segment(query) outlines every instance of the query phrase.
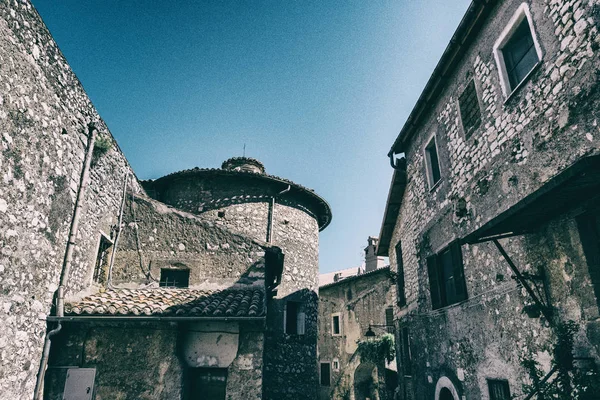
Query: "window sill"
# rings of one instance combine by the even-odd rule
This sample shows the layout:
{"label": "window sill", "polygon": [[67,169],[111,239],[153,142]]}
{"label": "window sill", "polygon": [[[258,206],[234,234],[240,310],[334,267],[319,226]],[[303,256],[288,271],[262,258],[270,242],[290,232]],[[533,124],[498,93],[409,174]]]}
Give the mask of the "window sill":
{"label": "window sill", "polygon": [[511,92],[511,93],[507,95],[502,105],[506,105],[516,94],[529,80],[534,73],[539,69],[542,63],[540,59],[533,67],[529,72],[519,83]]}
{"label": "window sill", "polygon": [[434,185],[429,188],[429,192],[431,193],[435,191],[441,184],[441,183],[443,180],[441,177]]}

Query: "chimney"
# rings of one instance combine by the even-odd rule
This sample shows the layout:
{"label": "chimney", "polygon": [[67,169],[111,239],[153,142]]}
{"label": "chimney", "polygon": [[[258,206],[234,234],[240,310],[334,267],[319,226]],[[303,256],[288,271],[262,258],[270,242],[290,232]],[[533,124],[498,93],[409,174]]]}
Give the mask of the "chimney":
{"label": "chimney", "polygon": [[379,238],[368,236],[368,246],[364,249],[365,253],[365,272],[373,271],[384,266],[384,257],[377,257],[376,252]]}

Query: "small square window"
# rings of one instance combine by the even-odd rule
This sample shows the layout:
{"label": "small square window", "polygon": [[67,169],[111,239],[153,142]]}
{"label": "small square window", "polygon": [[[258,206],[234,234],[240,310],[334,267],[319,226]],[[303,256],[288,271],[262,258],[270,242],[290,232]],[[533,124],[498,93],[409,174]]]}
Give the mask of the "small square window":
{"label": "small square window", "polygon": [[465,282],[461,248],[458,242],[456,242],[441,252],[427,258],[427,264],[432,304],[432,309],[437,309],[449,305],[454,304],[467,299],[466,282]]}
{"label": "small square window", "polygon": [[441,174],[439,162],[438,153],[435,136],[431,138],[431,139],[425,148],[425,156],[427,175],[430,189],[432,188],[439,182],[441,178]]}
{"label": "small square window", "polygon": [[331,367],[330,363],[321,362],[320,367],[320,382],[321,386],[330,386],[331,376]]}
{"label": "small square window", "polygon": [[340,314],[336,314],[332,315],[332,336],[340,336],[341,334]]}
{"label": "small square window", "polygon": [[475,129],[477,129],[481,123],[481,110],[480,110],[476,87],[474,79],[471,79],[463,91],[459,98],[459,107],[461,120],[466,138],[469,138]]}
{"label": "small square window", "polygon": [[487,379],[488,384],[489,394],[490,400],[509,400],[511,399],[508,381],[504,380],[497,380]]}
{"label": "small square window", "polygon": [[189,275],[190,271],[187,269],[180,269],[162,268],[161,271],[161,276],[159,284],[160,287],[183,288],[187,288],[189,285]]}
{"label": "small square window", "polygon": [[542,52],[538,42],[537,37],[533,28],[532,20],[528,5],[524,2],[517,10],[500,36],[494,45],[493,51],[500,74],[501,85],[506,98],[521,84],[540,61],[542,57]]}
{"label": "small square window", "polygon": [[332,367],[333,371],[339,371],[340,368],[339,361],[338,359],[334,359],[332,362]]}

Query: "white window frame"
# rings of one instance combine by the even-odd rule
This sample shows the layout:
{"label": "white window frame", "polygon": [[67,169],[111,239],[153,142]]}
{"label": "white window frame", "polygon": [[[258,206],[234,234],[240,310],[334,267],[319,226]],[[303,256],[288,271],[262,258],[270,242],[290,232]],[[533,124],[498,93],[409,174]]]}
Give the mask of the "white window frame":
{"label": "white window frame", "polygon": [[[521,87],[524,82],[526,82],[531,74],[542,61],[543,57],[543,53],[536,33],[534,27],[533,21],[528,3],[522,3],[515,12],[493,46],[493,53],[499,73],[501,86],[505,99],[509,98],[511,94]],[[538,58],[538,62],[525,77],[514,88],[510,88],[510,82],[507,73],[502,49],[511,38],[518,27],[526,17],[528,24]]]}
{"label": "white window frame", "polygon": [[331,370],[335,372],[338,372],[340,369],[339,359],[338,358],[334,358],[331,363]]}
{"label": "white window frame", "polygon": [[[342,336],[342,320],[341,313],[333,313],[331,316],[331,332],[332,336]],[[339,332],[337,333],[334,332],[334,317],[338,317],[339,327]]]}
{"label": "white window frame", "polygon": [[[423,154],[425,165],[427,180],[430,192],[437,187],[443,179],[440,158],[440,154],[439,149],[436,132],[433,132],[428,138],[425,143],[423,150]],[[433,182],[433,175],[430,156],[428,150],[430,148],[430,144],[433,139],[437,156],[438,167],[440,172],[440,177],[437,182]]]}

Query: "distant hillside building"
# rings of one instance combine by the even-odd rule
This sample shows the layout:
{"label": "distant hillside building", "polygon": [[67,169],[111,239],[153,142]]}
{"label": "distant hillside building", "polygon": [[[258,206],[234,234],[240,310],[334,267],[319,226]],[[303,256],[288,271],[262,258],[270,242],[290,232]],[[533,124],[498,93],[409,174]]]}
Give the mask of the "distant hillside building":
{"label": "distant hillside building", "polygon": [[331,281],[327,279],[332,273],[326,273],[319,290],[319,337],[320,399],[352,399],[359,400],[367,398],[383,400],[392,399],[397,385],[397,378],[395,361],[387,365],[383,363],[377,365],[369,361],[362,360],[357,350],[357,341],[369,339],[365,335],[369,330],[378,336],[388,333],[394,333],[392,305],[396,294],[392,289],[393,283],[388,266],[381,266],[384,257],[370,257],[376,252],[377,238],[369,237],[366,249],[366,269],[354,268],[353,275],[346,270],[333,273],[337,278]]}
{"label": "distant hillside building", "polygon": [[261,162],[246,157],[228,159],[220,169],[193,169],[172,174],[154,181],[140,183],[32,5],[27,1],[0,2],[0,318],[0,399],[190,399],[202,396],[212,399],[315,399],[318,395],[317,343],[318,285],[318,234],[332,220],[329,205],[314,192],[287,180],[267,174]]}
{"label": "distant hillside building", "polygon": [[[397,323],[401,399],[431,399],[438,400],[540,398],[542,391],[576,387],[578,372],[590,377],[600,365],[600,94],[600,34],[600,4],[596,1],[508,0],[500,1],[473,1],[389,153],[394,172],[381,231],[378,255],[390,257],[391,270],[397,274],[395,319]],[[535,378],[523,364],[538,362],[543,375]],[[564,346],[555,358],[552,348],[560,337],[562,345],[573,338],[573,349]],[[564,333],[567,321],[572,321],[575,334]],[[597,398],[597,391],[588,391],[579,398]]]}

